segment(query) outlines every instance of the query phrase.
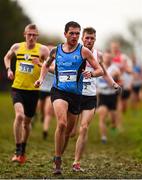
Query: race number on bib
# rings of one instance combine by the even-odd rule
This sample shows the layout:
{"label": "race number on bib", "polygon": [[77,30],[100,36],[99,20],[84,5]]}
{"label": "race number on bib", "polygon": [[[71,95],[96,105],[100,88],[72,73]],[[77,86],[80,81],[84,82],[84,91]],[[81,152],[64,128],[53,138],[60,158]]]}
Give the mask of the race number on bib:
{"label": "race number on bib", "polygon": [[33,72],[34,65],[32,64],[24,63],[20,63],[20,66],[19,71],[23,73],[28,73],[32,74]]}
{"label": "race number on bib", "polygon": [[83,81],[83,86],[84,90],[87,90],[90,85],[91,87],[91,82],[90,81],[86,82],[88,81],[84,82]]}
{"label": "race number on bib", "polygon": [[68,71],[60,71],[59,74],[59,81],[62,82],[72,82],[76,81],[77,77],[77,72],[75,71],[70,70]]}

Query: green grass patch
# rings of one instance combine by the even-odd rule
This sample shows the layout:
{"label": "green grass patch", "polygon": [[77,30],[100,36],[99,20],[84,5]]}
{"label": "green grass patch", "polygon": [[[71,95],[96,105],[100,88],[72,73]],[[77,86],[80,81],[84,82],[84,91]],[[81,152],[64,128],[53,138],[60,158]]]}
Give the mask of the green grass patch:
{"label": "green grass patch", "polygon": [[13,126],[14,112],[12,104],[10,95],[6,93],[4,94],[0,94],[0,120],[1,124],[0,129],[0,178],[64,178],[83,178],[81,179],[90,178],[142,178],[142,122],[142,103],[138,112],[134,113],[129,109],[123,117],[123,131],[121,132],[112,133],[108,123],[108,144],[102,144],[100,140],[98,126],[98,119],[96,115],[93,120],[90,127],[89,132],[88,141],[84,155],[82,159],[81,164],[85,171],[84,173],[76,173],[72,172],[72,165],[74,158],[74,153],[75,147],[76,137],[71,139],[63,157],[63,175],[57,177],[52,174],[52,160],[54,153],[54,134],[56,123],[55,119],[52,120],[47,141],[42,140],[42,124],[38,118],[33,127],[28,144],[27,149],[27,156],[28,160],[26,164],[21,166],[11,162],[11,158],[14,152],[14,147]]}

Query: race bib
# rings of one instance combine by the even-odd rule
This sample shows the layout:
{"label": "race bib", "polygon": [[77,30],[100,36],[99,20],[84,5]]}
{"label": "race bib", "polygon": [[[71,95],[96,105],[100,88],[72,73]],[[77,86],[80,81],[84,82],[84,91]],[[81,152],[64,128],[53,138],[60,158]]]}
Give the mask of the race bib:
{"label": "race bib", "polygon": [[108,84],[106,80],[102,78],[98,78],[98,87],[101,88],[108,88]]}
{"label": "race bib", "polygon": [[19,71],[23,73],[27,73],[32,74],[33,72],[34,65],[29,63],[25,63],[24,62],[20,63]]}
{"label": "race bib", "polygon": [[77,79],[77,72],[75,71],[69,70],[67,71],[60,71],[59,74],[59,81],[62,82],[75,82]]}
{"label": "race bib", "polygon": [[83,89],[86,90],[87,90],[90,85],[91,87],[91,81],[86,82],[88,81],[84,82],[83,83]]}

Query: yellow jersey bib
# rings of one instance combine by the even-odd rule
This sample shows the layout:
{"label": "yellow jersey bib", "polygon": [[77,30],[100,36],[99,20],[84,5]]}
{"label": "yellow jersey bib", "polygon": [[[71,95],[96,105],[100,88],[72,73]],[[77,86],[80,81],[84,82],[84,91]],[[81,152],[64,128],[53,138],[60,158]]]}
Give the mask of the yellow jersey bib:
{"label": "yellow jersey bib", "polygon": [[[38,90],[38,88],[35,88],[34,85],[35,81],[39,78],[40,72],[40,67],[37,65],[32,63],[32,59],[36,57],[39,58],[40,58],[40,52],[41,44],[37,43],[36,43],[34,48],[29,50],[30,49],[26,49],[26,44],[27,43],[23,42],[19,44],[19,47],[17,51],[16,52],[16,65],[15,78],[12,87],[14,88],[26,90]],[[41,62],[41,59],[40,60]]]}

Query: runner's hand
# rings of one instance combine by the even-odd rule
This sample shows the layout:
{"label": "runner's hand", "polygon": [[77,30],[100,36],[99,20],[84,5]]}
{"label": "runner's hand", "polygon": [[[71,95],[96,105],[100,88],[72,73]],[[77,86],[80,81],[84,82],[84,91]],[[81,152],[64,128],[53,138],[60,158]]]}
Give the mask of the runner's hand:
{"label": "runner's hand", "polygon": [[7,71],[7,76],[9,80],[14,80],[14,76],[13,71],[9,68]]}
{"label": "runner's hand", "polygon": [[121,85],[120,87],[117,83],[113,83],[113,87],[116,91],[116,94],[121,94],[122,92],[122,90]]}
{"label": "runner's hand", "polygon": [[39,87],[40,87],[43,81],[39,79],[34,83],[34,87],[38,88]]}
{"label": "runner's hand", "polygon": [[83,71],[82,73],[85,79],[88,79],[92,77],[92,73],[89,71]]}

